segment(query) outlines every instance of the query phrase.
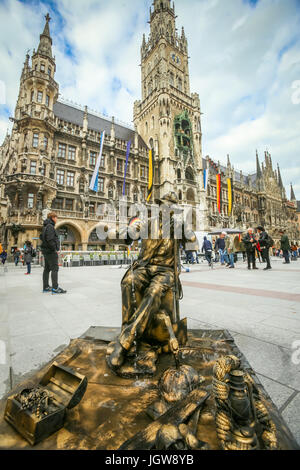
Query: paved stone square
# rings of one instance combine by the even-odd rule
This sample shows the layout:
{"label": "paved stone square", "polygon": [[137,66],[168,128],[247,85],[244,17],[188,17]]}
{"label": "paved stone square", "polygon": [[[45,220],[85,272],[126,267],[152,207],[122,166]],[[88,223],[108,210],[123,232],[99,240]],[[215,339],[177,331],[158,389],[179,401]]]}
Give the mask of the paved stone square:
{"label": "paved stone square", "polygon": [[[300,270],[300,260],[289,265],[283,265],[281,260],[273,260],[273,270],[265,272],[262,264],[259,271],[248,271],[241,261],[233,271],[219,266],[212,270],[205,263],[191,266],[191,273],[183,273],[181,277],[184,289],[184,298],[181,304],[181,317],[188,317],[188,328],[228,329],[234,337],[237,344],[248,360],[300,444]],[[105,266],[99,267],[60,268],[60,284],[69,291],[64,297],[41,293],[41,267],[34,268],[31,276],[24,276],[25,268],[9,266],[7,274],[0,270],[0,397],[7,392],[27,375],[47,362],[66,346],[72,338],[80,336],[91,326],[120,326],[121,314],[120,280],[126,271],[122,268]]]}

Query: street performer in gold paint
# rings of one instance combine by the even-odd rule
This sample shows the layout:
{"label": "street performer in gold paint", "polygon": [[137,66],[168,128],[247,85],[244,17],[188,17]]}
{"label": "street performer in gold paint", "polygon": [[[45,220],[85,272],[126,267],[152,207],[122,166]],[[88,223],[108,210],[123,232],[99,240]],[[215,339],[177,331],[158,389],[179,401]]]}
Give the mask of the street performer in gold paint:
{"label": "street performer in gold paint", "polygon": [[[151,328],[157,319],[161,319],[165,324],[170,336],[170,347],[173,353],[178,349],[178,343],[172,327],[179,319],[174,310],[178,309],[178,303],[181,287],[178,282],[178,275],[179,241],[177,233],[175,238],[174,213],[169,220],[170,227],[163,224],[161,213],[157,220],[157,229],[153,231],[153,221],[151,225],[152,231],[148,239],[143,239],[139,258],[126,273],[121,283],[122,295],[122,326],[121,333],[115,342],[110,344],[107,351],[107,362],[110,368],[117,372],[121,367],[130,351],[134,350],[133,353],[145,370],[155,372],[156,355],[148,349],[149,354],[146,359],[140,356],[138,350],[145,348],[146,339],[149,335]],[[169,193],[158,202],[168,208],[179,203],[174,193]],[[180,241],[184,243],[188,241],[194,242],[196,238],[193,232],[189,232],[188,240],[183,234]],[[169,234],[168,238],[163,238],[167,228]],[[132,243],[131,238],[126,243]]]}

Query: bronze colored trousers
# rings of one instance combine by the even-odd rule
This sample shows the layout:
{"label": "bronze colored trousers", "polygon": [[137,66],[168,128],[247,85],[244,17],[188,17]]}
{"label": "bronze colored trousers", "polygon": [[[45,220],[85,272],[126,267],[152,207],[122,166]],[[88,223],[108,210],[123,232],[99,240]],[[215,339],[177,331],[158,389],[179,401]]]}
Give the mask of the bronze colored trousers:
{"label": "bronze colored trousers", "polygon": [[[174,273],[171,268],[160,267],[160,266],[149,265],[145,267],[139,267],[133,270],[129,269],[125,275],[121,283],[122,295],[122,330],[119,339],[121,346],[128,351],[132,346],[134,341],[142,336],[147,327],[149,321],[153,315],[159,311],[162,299],[168,290],[173,286],[174,280]],[[135,311],[134,297],[138,306]],[[134,295],[133,292],[133,285],[134,287]]]}

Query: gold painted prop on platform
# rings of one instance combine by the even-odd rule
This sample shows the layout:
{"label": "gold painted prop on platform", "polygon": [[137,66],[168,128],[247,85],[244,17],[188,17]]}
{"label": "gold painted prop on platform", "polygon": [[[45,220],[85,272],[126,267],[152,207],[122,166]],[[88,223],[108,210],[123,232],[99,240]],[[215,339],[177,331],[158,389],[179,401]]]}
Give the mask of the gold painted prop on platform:
{"label": "gold painted prop on platform", "polygon": [[87,378],[67,368],[54,363],[47,372],[35,388],[24,389],[20,392],[8,398],[5,411],[5,420],[9,423],[32,445],[34,445],[45,439],[63,427],[67,408],[71,409],[80,403],[87,387]]}
{"label": "gold painted prop on platform", "polygon": [[276,427],[274,423],[271,419],[262,397],[252,377],[240,368],[240,360],[236,357],[231,355],[219,359],[214,367],[214,375],[212,383],[214,396],[216,405],[216,431],[223,450],[256,450],[260,448],[274,450],[278,448],[278,443],[276,433]]}

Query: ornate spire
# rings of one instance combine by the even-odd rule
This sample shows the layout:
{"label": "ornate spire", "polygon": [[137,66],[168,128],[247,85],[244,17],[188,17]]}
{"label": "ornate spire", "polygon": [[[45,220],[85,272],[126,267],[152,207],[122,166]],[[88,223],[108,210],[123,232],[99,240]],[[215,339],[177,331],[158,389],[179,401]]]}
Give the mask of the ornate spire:
{"label": "ornate spire", "polygon": [[173,44],[175,44],[177,35],[175,21],[175,15],[173,10],[171,7],[170,0],[154,0],[153,4],[154,8],[153,13],[150,7],[150,24],[152,45],[156,44],[160,37],[163,37]]}
{"label": "ornate spire", "polygon": [[260,179],[262,178],[262,173],[260,164],[257,149],[256,151],[256,170],[257,178]]}
{"label": "ornate spire", "polygon": [[283,189],[283,185],[280,169],[279,164],[277,165],[278,169],[278,183],[281,189]]}
{"label": "ornate spire", "polygon": [[171,0],[154,0],[154,11],[161,10],[161,9],[163,10],[167,8],[171,8],[171,4],[170,6]]}
{"label": "ornate spire", "polygon": [[111,128],[110,136],[111,134],[111,141],[114,142],[115,140],[115,119],[113,115],[112,119]]}
{"label": "ornate spire", "polygon": [[291,182],[291,196],[290,200],[292,201],[296,201],[296,199],[292,184]]}
{"label": "ornate spire", "polygon": [[50,35],[49,23],[51,19],[49,15],[49,13],[47,13],[46,17],[45,15],[46,23],[43,32],[40,36],[40,42],[38,48],[37,53],[48,57],[52,59],[52,39]]}
{"label": "ornate spire", "polygon": [[228,153],[227,158],[227,167],[231,168],[229,167],[231,167],[230,157]]}
{"label": "ornate spire", "polygon": [[27,51],[25,60],[22,72],[21,78],[23,78],[30,69],[29,62],[30,57],[29,55],[29,51]]}

